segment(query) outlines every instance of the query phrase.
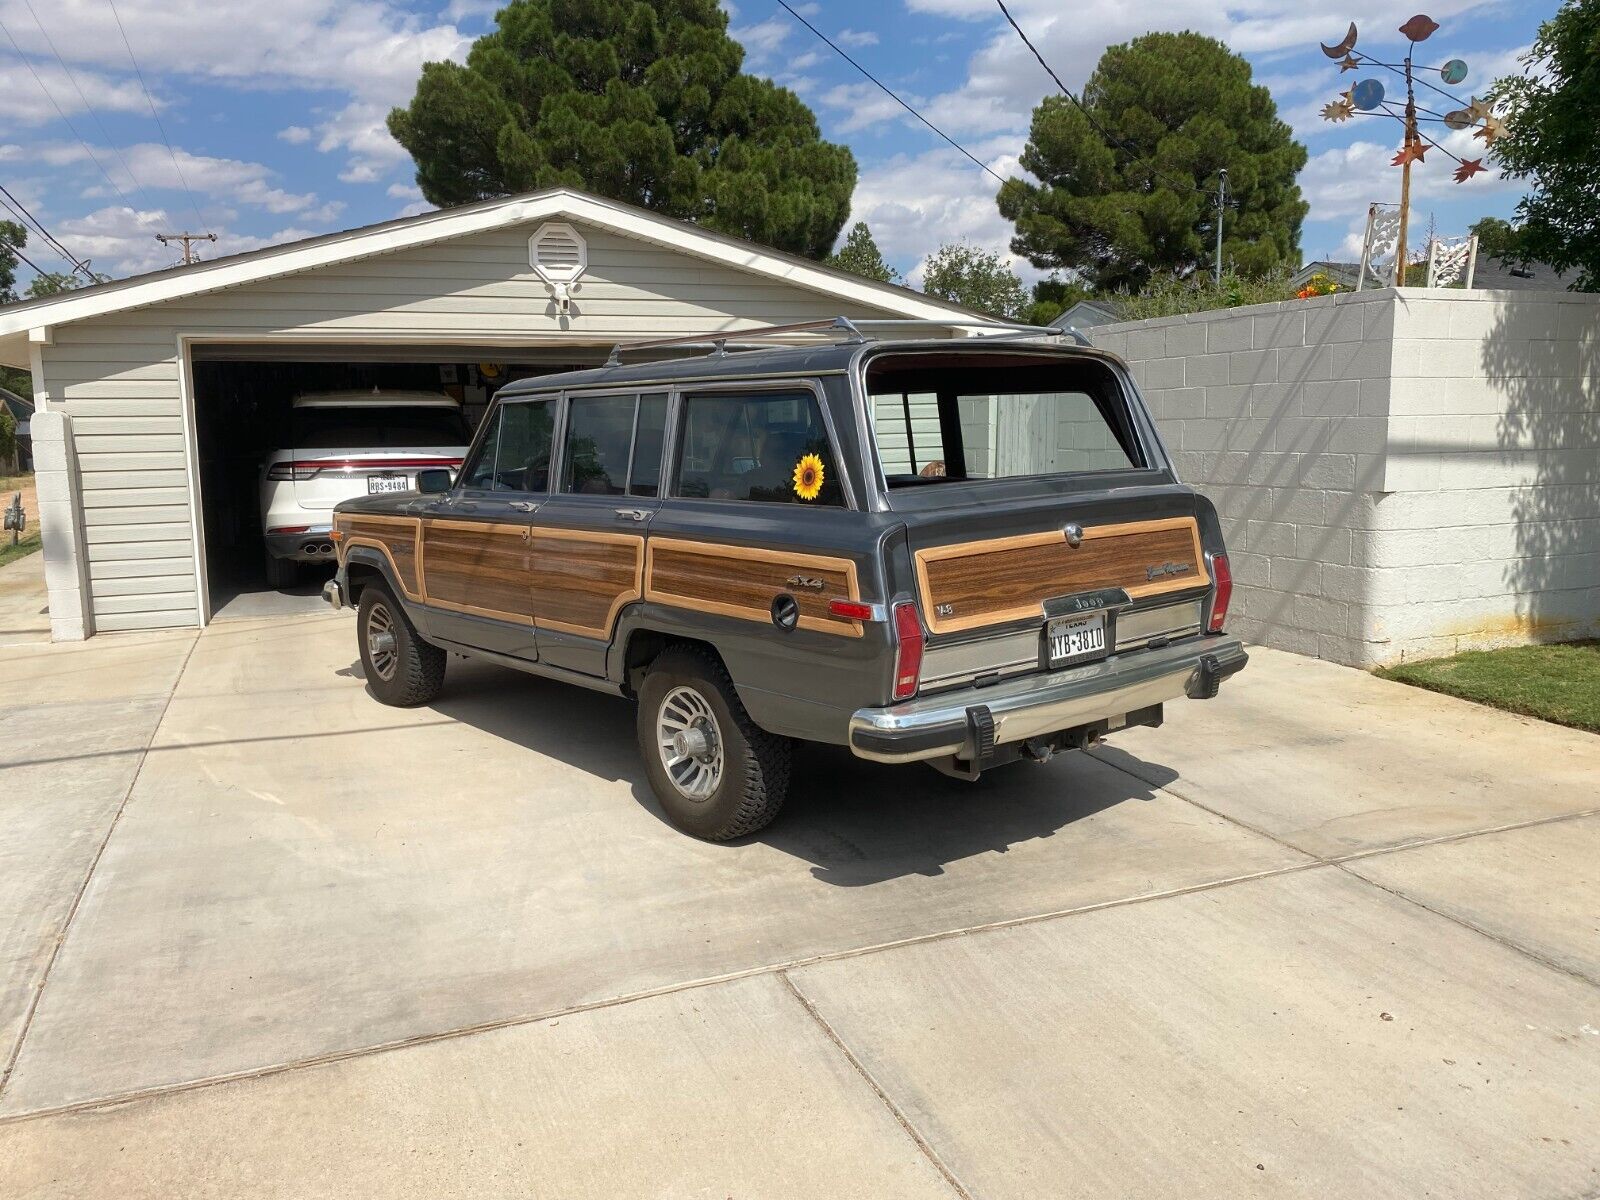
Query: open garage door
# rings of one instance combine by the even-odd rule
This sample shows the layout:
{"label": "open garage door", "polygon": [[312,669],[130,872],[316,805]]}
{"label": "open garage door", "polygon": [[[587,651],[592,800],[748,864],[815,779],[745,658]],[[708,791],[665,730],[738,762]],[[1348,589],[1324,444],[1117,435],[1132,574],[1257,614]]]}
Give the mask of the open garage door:
{"label": "open garage door", "polygon": [[[386,486],[404,486],[414,465],[401,451],[442,455],[456,439],[470,436],[499,388],[516,379],[599,365],[606,352],[597,346],[516,351],[499,348],[404,346],[202,344],[191,347],[201,523],[211,618],[242,618],[312,610],[332,567],[332,553],[317,554],[318,534],[328,523],[324,508],[340,486],[368,487],[367,474],[384,476]],[[283,499],[265,478],[269,461],[276,459],[275,482],[298,493],[293,522],[284,517]],[[275,555],[268,550],[268,524],[272,525]],[[338,458],[337,466],[304,465]]]}

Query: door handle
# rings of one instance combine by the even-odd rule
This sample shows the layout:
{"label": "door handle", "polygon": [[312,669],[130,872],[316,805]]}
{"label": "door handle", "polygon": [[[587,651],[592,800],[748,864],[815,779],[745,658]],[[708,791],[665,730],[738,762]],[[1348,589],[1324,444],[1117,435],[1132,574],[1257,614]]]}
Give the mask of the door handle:
{"label": "door handle", "polygon": [[508,503],[508,507],[518,511],[530,513],[535,511],[539,506],[537,502],[523,501],[512,501]]}
{"label": "door handle", "polygon": [[649,518],[650,514],[647,510],[622,508],[615,510],[616,516],[620,519],[624,519],[639,522],[645,521]]}

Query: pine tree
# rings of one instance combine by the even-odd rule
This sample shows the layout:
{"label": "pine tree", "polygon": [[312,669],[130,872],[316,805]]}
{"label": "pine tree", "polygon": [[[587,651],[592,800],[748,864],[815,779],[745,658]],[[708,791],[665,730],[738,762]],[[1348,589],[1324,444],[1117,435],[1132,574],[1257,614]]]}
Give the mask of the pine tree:
{"label": "pine tree", "polygon": [[572,186],[813,258],[827,254],[848,213],[857,170],[849,149],[823,141],[814,114],[791,91],[742,72],[743,50],[727,33],[727,17],[714,0],[513,0],[496,14],[496,29],[473,44],[465,66],[443,61],[426,64],[410,106],[390,112],[389,129],[417,162],[417,182],[428,201],[443,207],[544,187]]}
{"label": "pine tree", "polygon": [[841,247],[825,260],[827,264],[863,277],[885,283],[899,283],[899,274],[884,259],[866,223],[859,221],[852,225]]}
{"label": "pine tree", "polygon": [[1213,39],[1189,32],[1150,34],[1107,49],[1082,92],[1093,122],[1065,96],[1049,96],[1035,109],[1021,165],[1040,182],[1009,179],[997,195],[1001,213],[1017,225],[1011,248],[1042,269],[1075,268],[1095,290],[1140,287],[1154,274],[1185,274],[1211,265],[1214,248],[1218,172],[1226,167],[1230,205],[1224,215],[1224,260],[1236,270],[1254,276],[1298,261],[1300,228],[1308,208],[1295,181],[1308,156],[1280,119],[1268,89],[1252,84],[1250,64]]}

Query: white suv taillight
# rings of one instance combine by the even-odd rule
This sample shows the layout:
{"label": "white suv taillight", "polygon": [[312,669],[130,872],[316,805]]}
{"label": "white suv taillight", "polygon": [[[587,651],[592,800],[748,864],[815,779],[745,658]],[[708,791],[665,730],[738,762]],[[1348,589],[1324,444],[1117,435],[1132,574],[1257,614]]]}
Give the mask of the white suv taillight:
{"label": "white suv taillight", "polygon": [[1218,633],[1223,631],[1233,588],[1229,563],[1226,554],[1216,554],[1212,561],[1212,571],[1215,582],[1215,592],[1208,627],[1209,632]]}
{"label": "white suv taillight", "polygon": [[906,700],[915,696],[919,686],[924,647],[924,635],[919,612],[914,601],[900,601],[893,606],[893,623],[897,644],[892,695],[894,701]]}
{"label": "white suv taillight", "polygon": [[321,471],[321,466],[317,464],[285,462],[278,462],[269,466],[266,477],[270,481],[280,482],[291,481],[306,481],[314,478]]}

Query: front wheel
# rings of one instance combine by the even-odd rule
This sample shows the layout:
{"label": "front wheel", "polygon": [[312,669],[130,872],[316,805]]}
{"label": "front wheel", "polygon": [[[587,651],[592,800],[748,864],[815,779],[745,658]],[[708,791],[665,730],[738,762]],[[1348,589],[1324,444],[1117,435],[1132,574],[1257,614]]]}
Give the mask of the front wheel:
{"label": "front wheel", "polygon": [[638,741],[653,790],[672,825],[705,840],[725,841],[755,832],[774,820],[786,797],[790,773],[791,742],[761,729],[747,715],[723,666],[707,653],[683,648],[666,651],[651,665],[640,688],[637,723]]}
{"label": "front wheel", "polygon": [[385,704],[406,707],[427,703],[436,697],[442,688],[447,658],[445,651],[423,640],[386,585],[375,581],[367,584],[362,590],[357,613],[357,629],[362,663],[369,686],[376,697]]}

